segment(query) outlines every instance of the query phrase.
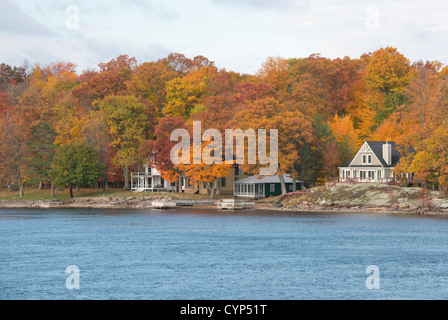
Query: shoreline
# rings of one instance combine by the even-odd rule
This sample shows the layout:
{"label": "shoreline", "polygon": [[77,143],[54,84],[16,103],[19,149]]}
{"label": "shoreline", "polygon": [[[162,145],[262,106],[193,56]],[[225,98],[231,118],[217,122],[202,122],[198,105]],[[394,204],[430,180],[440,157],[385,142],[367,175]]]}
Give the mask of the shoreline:
{"label": "shoreline", "polygon": [[448,209],[434,210],[430,210],[427,208],[401,208],[398,206],[380,206],[376,207],[359,205],[353,206],[333,206],[311,205],[291,207],[286,207],[274,202],[255,202],[255,207],[250,209],[236,210],[221,210],[214,206],[181,206],[164,210],[154,208],[151,203],[154,199],[130,199],[110,201],[106,201],[103,199],[87,198],[77,198],[69,200],[59,201],[40,200],[36,201],[30,200],[19,201],[15,200],[8,200],[0,201],[0,209],[17,209],[21,208],[38,209],[79,209],[83,208],[92,209],[146,209],[169,212],[176,209],[215,210],[224,212],[267,211],[271,211],[300,214],[305,213],[366,214],[387,214],[408,215],[431,216],[441,216],[448,215]]}
{"label": "shoreline", "polygon": [[296,213],[322,212],[326,213],[391,214],[414,215],[448,215],[448,194],[437,191],[432,191],[421,188],[410,188],[377,183],[336,186],[318,187],[294,193],[289,193],[281,196],[259,199],[239,199],[244,202],[249,202],[249,205],[236,208],[231,204],[226,203],[221,209],[220,201],[226,199],[236,199],[231,196],[219,197],[213,200],[203,197],[192,197],[188,195],[172,193],[153,193],[143,194],[115,192],[109,195],[84,195],[73,198],[56,199],[32,198],[28,200],[12,199],[0,201],[0,208],[75,208],[104,209],[135,209],[162,210],[185,209],[190,208],[198,210],[202,209],[217,210],[228,208],[232,211],[242,211],[250,209],[254,211],[270,211]]}

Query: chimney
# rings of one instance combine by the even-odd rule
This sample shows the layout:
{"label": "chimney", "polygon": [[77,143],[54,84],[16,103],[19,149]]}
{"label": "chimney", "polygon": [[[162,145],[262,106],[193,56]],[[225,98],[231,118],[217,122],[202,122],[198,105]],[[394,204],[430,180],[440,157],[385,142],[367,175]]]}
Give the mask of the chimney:
{"label": "chimney", "polygon": [[383,145],[383,158],[387,165],[391,165],[392,161],[392,145],[387,142],[384,144]]}
{"label": "chimney", "polygon": [[149,175],[149,165],[148,164],[144,164],[143,166],[145,169],[145,175]]}

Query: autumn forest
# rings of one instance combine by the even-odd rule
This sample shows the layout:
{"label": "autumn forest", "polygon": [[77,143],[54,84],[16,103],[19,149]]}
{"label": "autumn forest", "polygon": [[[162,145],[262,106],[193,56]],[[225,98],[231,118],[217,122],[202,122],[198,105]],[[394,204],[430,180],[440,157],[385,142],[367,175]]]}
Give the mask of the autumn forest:
{"label": "autumn forest", "polygon": [[[405,155],[396,171],[414,173],[414,178],[428,188],[448,190],[448,67],[437,61],[410,61],[395,48],[385,47],[357,58],[326,58],[317,53],[305,58],[269,57],[255,74],[242,74],[216,67],[214,62],[202,56],[192,58],[176,53],[156,61],[137,63],[136,59],[125,55],[101,64],[97,68],[77,73],[75,63],[63,62],[25,67],[0,64],[0,180],[2,189],[8,187],[22,195],[25,186],[36,188],[70,188],[88,186],[107,189],[110,185],[128,189],[130,172],[140,171],[147,159],[162,172],[164,179],[176,182],[183,174],[193,182],[212,182],[228,173],[228,165],[206,165],[175,166],[169,161],[170,133],[177,128],[191,129],[193,121],[202,121],[202,129],[279,129],[279,173],[286,173],[308,184],[322,182],[325,178],[338,176],[338,166],[352,159],[363,142],[368,140],[395,141],[402,146],[412,146],[417,152]],[[256,166],[242,168],[249,173],[257,173]]]}

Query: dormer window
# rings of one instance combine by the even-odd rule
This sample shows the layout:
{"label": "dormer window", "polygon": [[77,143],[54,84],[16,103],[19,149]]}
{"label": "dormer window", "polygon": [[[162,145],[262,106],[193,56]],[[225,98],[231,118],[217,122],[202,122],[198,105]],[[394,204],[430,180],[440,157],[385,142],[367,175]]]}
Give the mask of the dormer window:
{"label": "dormer window", "polygon": [[372,164],[372,156],[370,155],[363,155],[362,158],[362,163],[365,164]]}

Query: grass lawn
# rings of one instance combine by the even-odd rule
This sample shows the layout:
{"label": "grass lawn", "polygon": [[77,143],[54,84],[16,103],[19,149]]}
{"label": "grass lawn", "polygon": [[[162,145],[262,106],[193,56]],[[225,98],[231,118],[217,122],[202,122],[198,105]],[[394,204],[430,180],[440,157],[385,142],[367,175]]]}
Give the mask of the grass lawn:
{"label": "grass lawn", "polygon": [[[210,199],[209,195],[198,194],[174,193],[164,193],[142,192],[133,192],[128,190],[118,189],[109,189],[106,193],[100,189],[99,193],[96,189],[80,189],[78,192],[75,188],[73,191],[75,198],[84,197],[112,197],[124,199],[132,197],[137,198],[154,195],[165,195],[170,196],[175,199]],[[56,190],[54,198],[51,198],[51,193],[50,189],[39,190],[32,188],[26,188],[24,191],[24,196],[20,200],[18,191],[16,192],[11,192],[7,189],[0,189],[0,201],[5,200],[14,200],[18,201],[23,200],[35,201],[44,199],[45,200],[65,200],[70,198],[69,190],[60,191]],[[216,195],[214,199],[228,198],[232,196]]]}
{"label": "grass lawn", "polygon": [[[55,193],[55,197],[51,199],[51,190],[49,189],[40,190],[32,188],[25,188],[24,191],[24,195],[22,199],[19,198],[19,192],[11,192],[7,189],[0,189],[0,200],[43,200],[41,199],[50,200],[64,200],[70,198],[69,190],[60,191],[56,190]],[[104,192],[101,189],[98,193],[96,189],[80,189],[78,192],[75,188],[73,191],[75,197],[93,197],[110,196],[114,196],[120,194],[125,197],[127,195],[128,197],[133,196],[130,191],[128,191],[113,189],[108,190],[110,191]]]}

